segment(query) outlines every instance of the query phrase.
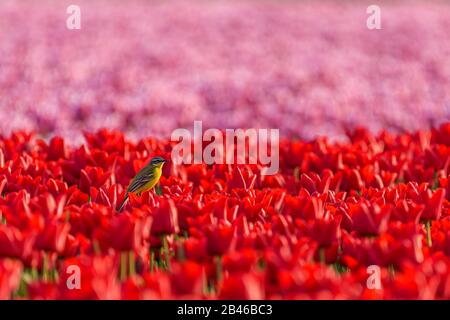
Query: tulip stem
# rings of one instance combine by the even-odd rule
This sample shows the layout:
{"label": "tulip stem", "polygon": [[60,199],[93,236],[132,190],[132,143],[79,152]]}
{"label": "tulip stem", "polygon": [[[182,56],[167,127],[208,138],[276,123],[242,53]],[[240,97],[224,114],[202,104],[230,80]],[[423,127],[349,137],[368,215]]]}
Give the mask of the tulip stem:
{"label": "tulip stem", "polygon": [[152,249],[150,256],[150,271],[153,272],[154,272],[155,258],[155,254],[153,250]]}
{"label": "tulip stem", "polygon": [[322,246],[320,249],[319,247],[319,259],[320,263],[325,264],[326,264],[325,250]]}
{"label": "tulip stem", "polygon": [[389,274],[392,280],[395,276],[395,268],[393,264],[389,264],[388,269]]}
{"label": "tulip stem", "polygon": [[36,267],[37,266],[33,266],[31,270],[31,276],[33,281],[37,281],[39,279],[39,275],[38,270]]}
{"label": "tulip stem", "polygon": [[209,294],[209,289],[208,280],[205,273],[204,275],[203,273],[202,277],[202,281],[203,293],[205,296]]}
{"label": "tulip stem", "polygon": [[20,298],[25,298],[27,295],[27,282],[26,278],[27,276],[26,272],[22,272],[21,274],[19,286],[17,290],[13,295],[13,298],[19,297]]}
{"label": "tulip stem", "polygon": [[96,240],[95,239],[92,243],[94,252],[95,252],[95,254],[99,255],[101,254],[101,250],[99,244],[100,243]]}
{"label": "tulip stem", "polygon": [[432,247],[431,229],[431,220],[427,220],[425,223],[426,230],[427,242],[428,247]]}
{"label": "tulip stem", "polygon": [[216,265],[217,281],[218,283],[221,282],[222,278],[223,267],[222,264],[222,257],[220,256],[216,256]]}
{"label": "tulip stem", "polygon": [[129,261],[128,259],[129,265],[129,275],[130,277],[134,276],[136,272],[135,269],[135,256],[134,251],[130,251],[129,254]]}
{"label": "tulip stem", "polygon": [[166,235],[165,237],[164,235],[162,239],[163,245],[163,250],[165,258],[166,266],[167,269],[170,270],[170,260],[169,247],[167,239]]}
{"label": "tulip stem", "polygon": [[159,196],[160,196],[164,193],[162,193],[162,189],[159,183],[155,186],[154,191],[155,189],[155,194]]}
{"label": "tulip stem", "polygon": [[121,252],[120,255],[120,279],[121,281],[125,281],[126,277],[126,272],[127,272],[126,268],[126,264],[127,256],[126,252]]}
{"label": "tulip stem", "polygon": [[178,260],[180,261],[184,261],[186,257],[185,256],[184,244],[182,241],[180,246],[179,244],[178,251]]}
{"label": "tulip stem", "polygon": [[42,273],[43,281],[46,282],[48,281],[48,276],[47,272],[48,268],[48,260],[47,253],[45,252],[43,252],[43,258],[42,269]]}

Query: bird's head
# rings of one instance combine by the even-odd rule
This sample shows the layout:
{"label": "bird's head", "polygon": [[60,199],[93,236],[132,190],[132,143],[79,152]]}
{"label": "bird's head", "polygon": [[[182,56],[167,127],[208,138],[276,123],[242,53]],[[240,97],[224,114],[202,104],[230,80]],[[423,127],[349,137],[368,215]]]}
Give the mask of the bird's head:
{"label": "bird's head", "polygon": [[151,165],[157,167],[162,167],[164,163],[165,163],[168,161],[163,158],[158,156],[156,157],[154,157],[150,160],[149,165]]}

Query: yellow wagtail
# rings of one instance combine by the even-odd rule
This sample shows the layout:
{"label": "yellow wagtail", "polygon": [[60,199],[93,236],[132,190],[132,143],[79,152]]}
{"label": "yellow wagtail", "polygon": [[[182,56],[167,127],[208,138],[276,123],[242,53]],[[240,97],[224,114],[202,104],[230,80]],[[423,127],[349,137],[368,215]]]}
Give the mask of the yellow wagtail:
{"label": "yellow wagtail", "polygon": [[153,157],[150,161],[145,167],[141,169],[131,181],[128,187],[123,201],[118,210],[120,213],[129,197],[129,193],[135,193],[139,195],[143,192],[152,189],[158,182],[162,174],[162,169],[163,165],[167,162],[164,158],[160,157]]}

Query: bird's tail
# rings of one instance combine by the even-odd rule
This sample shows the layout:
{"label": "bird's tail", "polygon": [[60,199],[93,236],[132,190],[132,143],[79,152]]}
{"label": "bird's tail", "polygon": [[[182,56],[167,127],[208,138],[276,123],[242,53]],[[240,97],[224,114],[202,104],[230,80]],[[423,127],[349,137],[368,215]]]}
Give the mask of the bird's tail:
{"label": "bird's tail", "polygon": [[116,211],[121,212],[125,204],[128,199],[128,193],[126,193],[124,199],[121,204],[118,210]]}

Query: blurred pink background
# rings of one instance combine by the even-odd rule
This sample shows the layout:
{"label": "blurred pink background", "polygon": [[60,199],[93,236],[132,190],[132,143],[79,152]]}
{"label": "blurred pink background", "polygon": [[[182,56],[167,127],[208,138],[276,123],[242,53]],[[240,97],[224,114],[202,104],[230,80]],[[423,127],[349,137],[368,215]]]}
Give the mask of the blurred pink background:
{"label": "blurred pink background", "polygon": [[95,130],[103,127],[120,129],[132,138],[154,135],[168,137],[173,129],[180,127],[192,128],[194,120],[202,120],[205,127],[230,128],[279,128],[282,136],[297,136],[308,139],[322,134],[341,139],[346,128],[363,125],[376,132],[384,128],[394,131],[414,130],[436,125],[450,119],[450,4],[443,1],[380,1],[382,30],[369,30],[366,26],[366,8],[372,2],[358,1],[253,1],[75,1],[81,7],[81,30],[66,29],[67,7],[74,1],[0,1],[0,133],[5,134],[17,129],[35,130],[42,136],[61,135],[75,142],[81,140],[83,130]]}

